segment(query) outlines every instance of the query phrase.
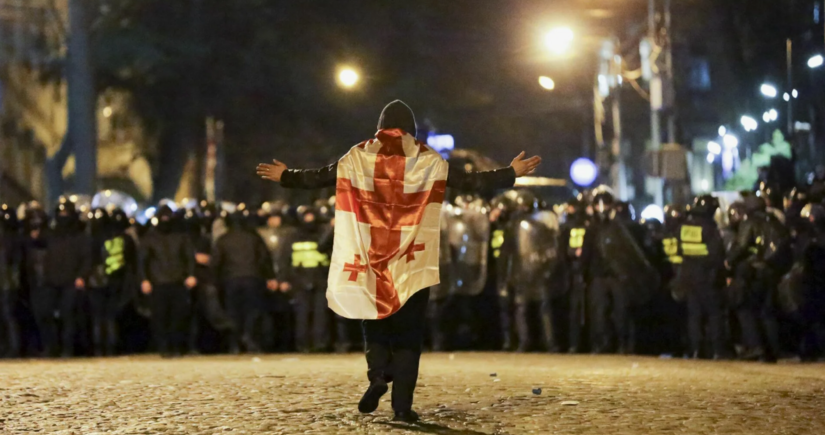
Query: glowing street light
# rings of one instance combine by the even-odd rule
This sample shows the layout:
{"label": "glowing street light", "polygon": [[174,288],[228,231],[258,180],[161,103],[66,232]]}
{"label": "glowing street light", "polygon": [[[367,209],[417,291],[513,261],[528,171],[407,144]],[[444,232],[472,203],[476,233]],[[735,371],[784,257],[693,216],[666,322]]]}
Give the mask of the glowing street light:
{"label": "glowing street light", "polygon": [[544,38],[544,43],[547,49],[548,49],[555,54],[564,54],[570,47],[574,38],[574,33],[569,27],[560,27],[552,30],[547,33]]}
{"label": "glowing street light", "polygon": [[760,88],[760,92],[766,97],[771,98],[775,98],[777,95],[777,89],[773,85],[767,84],[762,84]]}
{"label": "glowing street light", "polygon": [[755,131],[758,127],[758,122],[753,118],[749,116],[745,115],[740,118],[740,122],[745,130],[746,132]]}
{"label": "glowing street light", "polygon": [[812,69],[817,68],[825,64],[825,58],[821,55],[815,55],[809,59],[807,63],[808,67]]}
{"label": "glowing street light", "polygon": [[712,155],[720,155],[722,151],[722,149],[721,145],[716,142],[712,141],[707,143],[707,148],[708,152]]}
{"label": "glowing street light", "polygon": [[725,144],[725,148],[735,148],[738,146],[739,142],[738,138],[733,135],[729,134],[724,136],[723,141],[724,146]]}
{"label": "glowing street light", "polygon": [[358,72],[353,69],[348,67],[344,67],[338,71],[338,81],[339,85],[345,88],[352,88],[357,84],[360,79]]}
{"label": "glowing street light", "polygon": [[554,90],[555,86],[555,84],[553,80],[549,77],[545,76],[540,76],[538,80],[539,83],[541,87],[545,89],[550,91]]}

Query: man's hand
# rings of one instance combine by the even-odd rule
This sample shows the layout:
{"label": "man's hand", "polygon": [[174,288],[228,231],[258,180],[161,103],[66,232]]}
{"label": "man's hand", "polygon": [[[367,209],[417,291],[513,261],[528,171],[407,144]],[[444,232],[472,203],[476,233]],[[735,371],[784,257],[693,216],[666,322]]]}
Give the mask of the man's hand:
{"label": "man's hand", "polygon": [[288,169],[285,164],[274,159],[272,164],[262,163],[257,166],[257,175],[263,179],[272,181],[277,182],[281,182],[281,177],[284,171]]}
{"label": "man's hand", "polygon": [[209,254],[201,253],[196,253],[195,255],[196,263],[200,265],[207,266],[209,265],[211,260],[211,256]]}
{"label": "man's hand", "polygon": [[540,164],[542,160],[540,156],[534,156],[525,160],[524,158],[526,154],[522,151],[512,162],[510,166],[514,169],[517,177],[533,174],[535,170]]}
{"label": "man's hand", "polygon": [[141,285],[141,290],[143,294],[148,295],[152,293],[152,287],[151,283],[147,280],[148,281],[143,281]]}
{"label": "man's hand", "polygon": [[77,278],[75,281],[75,288],[81,290],[85,288],[85,282],[83,278]]}
{"label": "man's hand", "polygon": [[282,292],[286,292],[290,290],[291,289],[291,285],[289,283],[285,282],[281,282],[279,286],[279,290]]}
{"label": "man's hand", "polygon": [[189,278],[188,276],[184,282],[185,286],[189,289],[191,289],[197,286],[197,280],[194,276],[190,276]]}
{"label": "man's hand", "polygon": [[270,291],[277,291],[279,287],[279,284],[277,280],[273,279],[267,281],[267,289]]}

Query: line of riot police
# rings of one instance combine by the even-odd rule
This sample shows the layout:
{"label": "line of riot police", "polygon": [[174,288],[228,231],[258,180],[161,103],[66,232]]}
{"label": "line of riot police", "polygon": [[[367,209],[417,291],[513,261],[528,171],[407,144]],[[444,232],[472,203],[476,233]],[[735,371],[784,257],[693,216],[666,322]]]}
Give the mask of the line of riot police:
{"label": "line of riot police", "polygon": [[165,356],[210,352],[319,351],[349,351],[356,335],[352,321],[335,317],[327,307],[325,293],[334,222],[334,205],[326,200],[295,208],[269,202],[254,210],[243,204],[214,205],[204,201],[162,202],[143,225],[117,204],[91,206],[73,197],[62,197],[51,216],[35,201],[16,208],[2,204],[0,224],[0,356],[70,357],[76,355],[112,355],[155,350]]}
{"label": "line of riot police", "polygon": [[636,353],[697,358],[758,360],[770,362],[789,355],[808,360],[820,358],[825,347],[825,235],[825,211],[822,193],[815,188],[811,194],[796,189],[784,198],[764,185],[755,193],[745,192],[722,211],[719,200],[711,195],[699,195],[690,206],[667,205],[664,220],[635,220],[632,205],[616,200],[608,188],[598,187],[552,210],[529,190],[508,191],[488,203],[474,195],[461,195],[444,208],[441,244],[441,284],[431,292],[431,345],[434,350],[501,348],[505,350],[582,353]]}

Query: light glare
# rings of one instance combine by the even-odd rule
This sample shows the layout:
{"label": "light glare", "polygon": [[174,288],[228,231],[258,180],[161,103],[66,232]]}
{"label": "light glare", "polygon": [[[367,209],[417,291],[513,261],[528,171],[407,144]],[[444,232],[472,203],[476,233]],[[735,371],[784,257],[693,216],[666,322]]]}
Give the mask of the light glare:
{"label": "light glare", "polygon": [[815,55],[808,60],[807,64],[809,68],[817,68],[825,64],[825,58],[821,55]]}
{"label": "light glare", "polygon": [[359,81],[360,77],[358,73],[354,69],[350,68],[343,68],[338,75],[338,80],[341,85],[346,88],[350,88],[354,86]]}
{"label": "light glare", "polygon": [[720,137],[725,135],[727,132],[727,130],[725,126],[720,126],[718,129],[718,134]]}
{"label": "light glare", "polygon": [[555,86],[555,85],[554,81],[550,78],[546,76],[542,76],[540,77],[539,77],[538,81],[541,87],[547,90],[554,90]]}
{"label": "light glare", "polygon": [[777,90],[773,85],[767,84],[763,84],[760,89],[761,93],[765,96],[769,98],[775,98],[777,95]]}
{"label": "light glare", "polygon": [[555,54],[562,54],[569,49],[574,37],[573,31],[567,27],[560,27],[550,31],[545,35],[544,42],[546,47]]}
{"label": "light glare", "polygon": [[722,150],[722,149],[721,145],[716,142],[712,141],[708,142],[707,149],[712,155],[717,155],[721,154]]}
{"label": "light glare", "polygon": [[758,122],[753,118],[749,116],[742,116],[740,120],[740,122],[745,130],[746,132],[755,131],[758,127]]}
{"label": "light glare", "polygon": [[723,142],[725,146],[725,148],[735,148],[739,145],[739,141],[737,137],[730,134],[728,134],[723,138]]}

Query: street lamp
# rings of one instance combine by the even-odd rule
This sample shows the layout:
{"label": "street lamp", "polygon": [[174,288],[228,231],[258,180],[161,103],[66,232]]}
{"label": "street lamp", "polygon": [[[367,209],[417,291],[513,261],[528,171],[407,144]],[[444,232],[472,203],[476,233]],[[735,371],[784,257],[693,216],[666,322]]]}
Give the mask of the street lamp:
{"label": "street lamp", "polygon": [[777,95],[777,89],[773,85],[767,84],[762,84],[760,88],[761,93],[766,97],[771,98],[775,98]]}
{"label": "street lamp", "polygon": [[545,76],[540,76],[538,80],[539,83],[541,87],[549,91],[550,91],[554,90],[555,86],[555,84],[553,80],[549,77]]}
{"label": "street lamp", "polygon": [[341,87],[349,89],[353,87],[357,84],[360,79],[360,74],[352,68],[348,67],[344,67],[339,70],[338,75],[338,82]]}
{"label": "street lamp", "polygon": [[753,118],[749,116],[746,115],[741,117],[740,122],[746,132],[755,131],[758,127],[758,122]]}
{"label": "street lamp", "polygon": [[817,68],[825,64],[825,58],[821,55],[815,55],[810,58],[807,63],[808,67],[812,69]]}
{"label": "street lamp", "polygon": [[544,36],[544,44],[552,53],[559,55],[564,53],[569,49],[574,38],[574,33],[569,27],[560,27],[551,30]]}

